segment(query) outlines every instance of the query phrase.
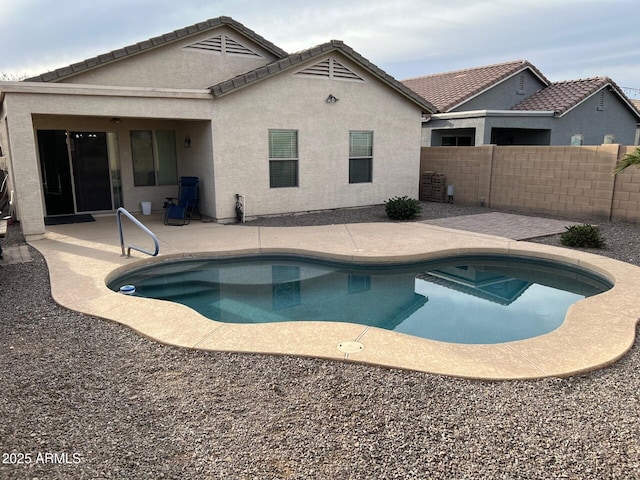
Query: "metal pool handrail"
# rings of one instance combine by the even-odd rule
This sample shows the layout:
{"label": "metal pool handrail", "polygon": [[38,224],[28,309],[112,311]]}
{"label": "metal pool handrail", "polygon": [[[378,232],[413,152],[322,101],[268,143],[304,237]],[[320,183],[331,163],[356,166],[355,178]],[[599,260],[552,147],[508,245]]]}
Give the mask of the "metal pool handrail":
{"label": "metal pool handrail", "polygon": [[130,258],[130,252],[132,249],[152,256],[158,255],[159,251],[159,242],[156,235],[124,208],[121,207],[117,209],[117,221],[119,232],[121,248],[122,252],[121,256],[125,256],[124,238],[123,233],[121,215],[123,214],[128,217],[131,221],[153,239],[155,246],[155,251],[153,252],[144,249],[133,245],[129,245],[127,251],[126,256]]}

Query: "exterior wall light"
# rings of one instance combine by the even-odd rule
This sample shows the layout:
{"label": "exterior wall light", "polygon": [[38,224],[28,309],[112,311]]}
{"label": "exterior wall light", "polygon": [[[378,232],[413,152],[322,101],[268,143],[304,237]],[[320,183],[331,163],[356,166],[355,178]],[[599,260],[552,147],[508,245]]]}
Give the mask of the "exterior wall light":
{"label": "exterior wall light", "polygon": [[189,136],[185,136],[183,143],[184,147],[186,148],[190,148],[191,144],[191,140]]}
{"label": "exterior wall light", "polygon": [[339,99],[334,96],[331,93],[327,98],[325,102],[330,104],[338,102]]}

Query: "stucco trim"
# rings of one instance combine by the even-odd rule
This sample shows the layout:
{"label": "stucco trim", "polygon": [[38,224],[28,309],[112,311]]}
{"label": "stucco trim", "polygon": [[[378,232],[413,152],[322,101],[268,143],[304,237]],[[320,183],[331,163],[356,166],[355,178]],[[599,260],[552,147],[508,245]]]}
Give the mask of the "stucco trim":
{"label": "stucco trim", "polygon": [[466,111],[460,112],[442,113],[431,115],[424,123],[428,122],[430,119],[441,120],[453,119],[472,118],[495,117],[551,117],[555,115],[555,111],[525,111],[503,110],[476,110],[474,111]]}
{"label": "stucco trim", "polygon": [[7,93],[50,94],[78,95],[91,96],[126,97],[171,98],[211,99],[209,90],[195,89],[180,89],[158,88],[134,87],[102,86],[60,83],[46,84],[39,82],[2,82],[0,85],[0,100]]}

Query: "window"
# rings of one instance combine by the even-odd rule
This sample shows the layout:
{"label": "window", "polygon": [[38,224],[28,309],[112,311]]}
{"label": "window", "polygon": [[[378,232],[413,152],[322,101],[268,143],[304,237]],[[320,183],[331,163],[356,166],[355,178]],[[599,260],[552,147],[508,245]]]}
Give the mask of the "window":
{"label": "window", "polygon": [[176,185],[178,181],[175,132],[167,130],[148,131],[130,131],[134,177],[134,186]]}
{"label": "window", "polygon": [[572,134],[570,145],[573,146],[579,146],[583,145],[584,141],[584,138],[583,134],[574,134],[573,136]]}
{"label": "window", "polygon": [[269,130],[269,156],[270,188],[298,187],[298,132],[295,130]]}
{"label": "window", "polygon": [[472,136],[442,136],[442,146],[472,146]]}
{"label": "window", "polygon": [[372,150],[373,132],[369,131],[351,131],[349,145],[349,183],[368,183],[372,182]]}

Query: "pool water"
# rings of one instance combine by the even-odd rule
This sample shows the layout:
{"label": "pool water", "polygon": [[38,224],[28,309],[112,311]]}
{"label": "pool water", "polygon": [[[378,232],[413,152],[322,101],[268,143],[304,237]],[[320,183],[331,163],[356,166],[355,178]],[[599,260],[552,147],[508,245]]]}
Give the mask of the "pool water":
{"label": "pool water", "polygon": [[129,272],[109,282],[109,288],[117,291],[124,285],[135,285],[135,295],[181,303],[214,320],[232,323],[255,323],[297,321],[349,322],[382,328],[420,337],[447,342],[475,344],[501,343],[534,337],[553,331],[562,324],[570,305],[582,299],[608,290],[613,286],[607,279],[585,269],[538,259],[508,256],[461,256],[417,263],[388,265],[347,263],[287,255],[278,255],[161,262]]}

